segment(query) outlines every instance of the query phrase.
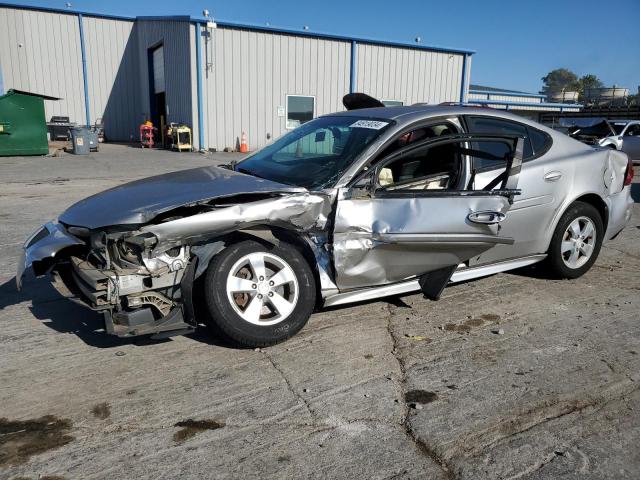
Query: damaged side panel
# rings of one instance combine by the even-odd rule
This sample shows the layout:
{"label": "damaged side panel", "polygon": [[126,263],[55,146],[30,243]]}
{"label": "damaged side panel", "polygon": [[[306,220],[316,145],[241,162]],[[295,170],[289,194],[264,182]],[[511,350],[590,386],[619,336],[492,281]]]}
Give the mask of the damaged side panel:
{"label": "damaged side panel", "polygon": [[628,158],[624,153],[610,149],[606,151],[607,157],[604,178],[604,184],[607,190],[604,194],[609,195],[618,193],[623,190],[624,183],[624,179],[628,164]]}
{"label": "damaged side panel", "polygon": [[333,248],[337,285],[341,290],[393,283],[449,266],[455,266],[499,244],[513,243],[513,239],[499,236],[498,220],[495,224],[477,223],[469,220],[470,213],[487,212],[505,215],[509,207],[509,199],[501,196],[481,196],[471,197],[442,195],[433,197],[377,198],[338,199]]}
{"label": "damaged side panel", "polygon": [[278,226],[298,231],[323,230],[326,226],[331,210],[331,199],[329,195],[317,193],[299,193],[242,204],[238,204],[158,224],[145,226],[140,229],[141,233],[154,234],[156,241],[153,252],[161,252],[174,246],[190,242],[196,242],[234,231],[260,225]]}

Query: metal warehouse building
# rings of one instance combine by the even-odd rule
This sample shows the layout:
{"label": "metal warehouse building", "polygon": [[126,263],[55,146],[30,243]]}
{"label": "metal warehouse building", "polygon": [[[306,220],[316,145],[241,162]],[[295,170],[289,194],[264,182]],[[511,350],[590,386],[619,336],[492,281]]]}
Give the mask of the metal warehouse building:
{"label": "metal warehouse building", "polygon": [[182,122],[193,128],[195,145],[201,149],[236,148],[242,132],[246,132],[250,150],[261,147],[291,128],[311,118],[343,109],[341,99],[347,92],[362,91],[392,104],[466,102],[473,51],[393,42],[250,25],[181,17],[122,17],[81,12],[0,4],[0,85],[62,98],[46,102],[46,116],[62,115],[79,124],[94,124],[98,118],[104,122],[107,139],[125,142],[137,138],[139,124],[150,118],[158,126],[160,115],[168,122]]}

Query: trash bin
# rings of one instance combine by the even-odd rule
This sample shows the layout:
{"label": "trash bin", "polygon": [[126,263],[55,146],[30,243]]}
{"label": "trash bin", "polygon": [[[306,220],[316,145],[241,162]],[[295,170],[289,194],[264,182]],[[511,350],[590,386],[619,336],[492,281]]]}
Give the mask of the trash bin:
{"label": "trash bin", "polygon": [[13,89],[0,97],[0,156],[25,155],[47,155],[49,151],[47,137],[47,127],[45,117],[44,100],[57,100],[57,98]]}
{"label": "trash bin", "polygon": [[97,152],[99,148],[99,137],[98,133],[99,132],[94,129],[89,129],[88,132],[89,141],[89,145],[90,151],[94,151]]}
{"label": "trash bin", "polygon": [[88,155],[90,152],[90,132],[87,128],[79,127],[75,127],[71,129],[72,145],[72,153],[80,155]]}

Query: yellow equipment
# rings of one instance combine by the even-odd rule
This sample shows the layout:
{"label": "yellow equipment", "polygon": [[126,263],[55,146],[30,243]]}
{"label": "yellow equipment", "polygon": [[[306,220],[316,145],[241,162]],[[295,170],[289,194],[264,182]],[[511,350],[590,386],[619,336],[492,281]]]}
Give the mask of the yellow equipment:
{"label": "yellow equipment", "polygon": [[181,124],[171,123],[167,130],[167,140],[169,141],[171,150],[176,150],[180,152],[185,151],[193,151],[192,140],[192,133],[189,127]]}

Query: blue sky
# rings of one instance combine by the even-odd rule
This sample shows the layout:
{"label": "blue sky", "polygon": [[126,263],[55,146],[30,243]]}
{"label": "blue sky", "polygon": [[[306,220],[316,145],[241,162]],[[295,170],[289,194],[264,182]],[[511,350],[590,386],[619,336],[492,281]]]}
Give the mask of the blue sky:
{"label": "blue sky", "polygon": [[[626,86],[635,94],[640,83],[640,40],[638,36],[640,16],[640,0],[618,0],[614,3],[592,0],[549,0],[529,1],[509,0],[455,1],[323,0],[317,1],[285,0],[278,1],[250,0],[219,1],[215,0],[70,0],[74,9],[124,15],[166,15],[174,14],[200,16],[204,8],[210,9],[214,17],[222,20],[263,24],[269,22],[272,26],[298,28],[308,25],[310,30],[410,42],[418,35],[424,44],[475,49],[472,70],[472,83],[535,92],[542,87],[541,77],[554,68],[567,67],[579,75],[590,73],[597,75],[607,85]],[[24,0],[11,3],[63,8],[66,2],[62,0]]]}

